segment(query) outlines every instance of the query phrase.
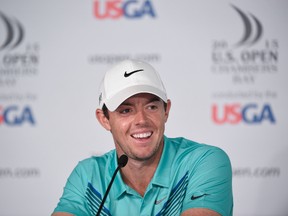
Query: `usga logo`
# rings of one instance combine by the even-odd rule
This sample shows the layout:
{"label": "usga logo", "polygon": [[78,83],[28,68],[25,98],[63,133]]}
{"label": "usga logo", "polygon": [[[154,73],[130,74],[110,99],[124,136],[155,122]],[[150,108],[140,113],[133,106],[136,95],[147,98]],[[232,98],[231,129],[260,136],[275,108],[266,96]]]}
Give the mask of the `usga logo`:
{"label": "usga logo", "polygon": [[155,18],[156,16],[155,11],[153,7],[152,2],[148,0],[125,0],[127,1],[119,0],[110,0],[104,1],[98,0],[94,0],[94,3],[93,8],[94,14],[97,19],[118,19],[122,17],[124,17],[130,19],[141,18],[144,16],[149,16]]}
{"label": "usga logo", "polygon": [[5,124],[11,126],[21,125],[25,123],[27,123],[33,125],[35,124],[35,120],[31,109],[29,106],[20,107],[15,105],[12,105],[4,107],[0,105],[0,125]]}
{"label": "usga logo", "polygon": [[214,104],[212,106],[212,119],[214,123],[219,124],[237,124],[241,122],[242,121],[247,124],[257,124],[261,123],[265,121],[272,123],[276,123],[276,120],[271,107],[269,104],[265,104],[261,106],[257,104],[253,103],[242,105],[239,103],[236,103],[232,104],[224,104],[223,107],[219,107],[218,105]]}

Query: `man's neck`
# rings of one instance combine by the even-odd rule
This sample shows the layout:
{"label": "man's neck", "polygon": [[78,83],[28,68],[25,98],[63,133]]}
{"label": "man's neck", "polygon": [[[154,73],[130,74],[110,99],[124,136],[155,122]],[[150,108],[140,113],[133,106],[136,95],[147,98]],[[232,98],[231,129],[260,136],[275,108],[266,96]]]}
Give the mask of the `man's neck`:
{"label": "man's neck", "polygon": [[161,157],[157,157],[153,160],[145,161],[140,161],[129,159],[129,164],[128,162],[127,166],[122,169],[121,170],[121,174],[124,182],[130,187],[136,191],[143,197],[149,184],[151,181],[158,166]]}

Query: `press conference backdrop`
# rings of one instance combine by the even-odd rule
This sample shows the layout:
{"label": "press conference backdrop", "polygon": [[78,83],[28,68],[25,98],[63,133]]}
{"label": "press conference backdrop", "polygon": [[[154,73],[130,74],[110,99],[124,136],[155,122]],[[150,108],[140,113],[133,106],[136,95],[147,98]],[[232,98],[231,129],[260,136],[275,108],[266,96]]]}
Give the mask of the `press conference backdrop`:
{"label": "press conference backdrop", "polygon": [[39,216],[50,215],[57,203],[67,178],[78,161],[93,155],[100,155],[114,147],[110,133],[101,128],[95,117],[95,110],[98,105],[98,87],[105,70],[118,61],[128,58],[140,59],[150,62],[160,73],[166,86],[169,97],[172,101],[172,109],[166,128],[166,135],[171,137],[183,136],[198,142],[219,146],[229,154],[233,168],[234,216],[288,216],[287,168],[288,160],[288,120],[287,116],[288,106],[288,31],[287,27],[288,15],[288,1],[283,0],[267,1],[254,0],[216,1],[206,1],[184,0],[180,1],[124,0],[75,0],[47,1],[25,0],[0,0],[0,205],[0,216]]}

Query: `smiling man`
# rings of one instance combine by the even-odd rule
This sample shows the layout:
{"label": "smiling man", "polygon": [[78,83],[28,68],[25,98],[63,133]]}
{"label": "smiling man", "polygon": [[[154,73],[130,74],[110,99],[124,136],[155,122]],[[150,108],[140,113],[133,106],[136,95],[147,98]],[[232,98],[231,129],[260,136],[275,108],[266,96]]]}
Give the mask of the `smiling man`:
{"label": "smiling man", "polygon": [[102,81],[99,97],[99,107],[96,111],[96,116],[99,122],[106,130],[111,132],[115,145],[115,149],[101,156],[97,156],[81,161],[72,172],[67,182],[62,196],[52,216],[87,215],[96,215],[109,183],[117,167],[118,158],[122,155],[127,155],[128,159],[127,165],[121,169],[117,175],[101,211],[100,215],[127,216],[152,216],[156,215],[175,216],[179,215],[184,216],[231,216],[233,211],[232,180],[232,174],[230,160],[224,151],[217,147],[202,144],[183,138],[169,138],[164,135],[166,124],[171,106],[171,102],[167,97],[165,88],[157,71],[148,63],[132,60],[125,60],[112,67],[105,75]]}

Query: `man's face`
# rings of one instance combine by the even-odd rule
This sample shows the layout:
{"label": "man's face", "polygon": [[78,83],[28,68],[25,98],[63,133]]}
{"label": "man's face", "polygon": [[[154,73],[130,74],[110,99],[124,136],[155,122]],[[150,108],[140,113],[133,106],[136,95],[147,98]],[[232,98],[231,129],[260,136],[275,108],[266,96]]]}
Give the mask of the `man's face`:
{"label": "man's face", "polygon": [[114,112],[109,112],[109,118],[106,130],[107,129],[111,131],[116,147],[117,151],[120,155],[125,154],[132,159],[139,160],[147,160],[156,157],[160,157],[163,147],[163,139],[164,131],[170,108],[170,101],[168,100],[166,111],[165,110],[163,101],[154,95],[145,93],[141,93],[133,96],[124,101]]}

